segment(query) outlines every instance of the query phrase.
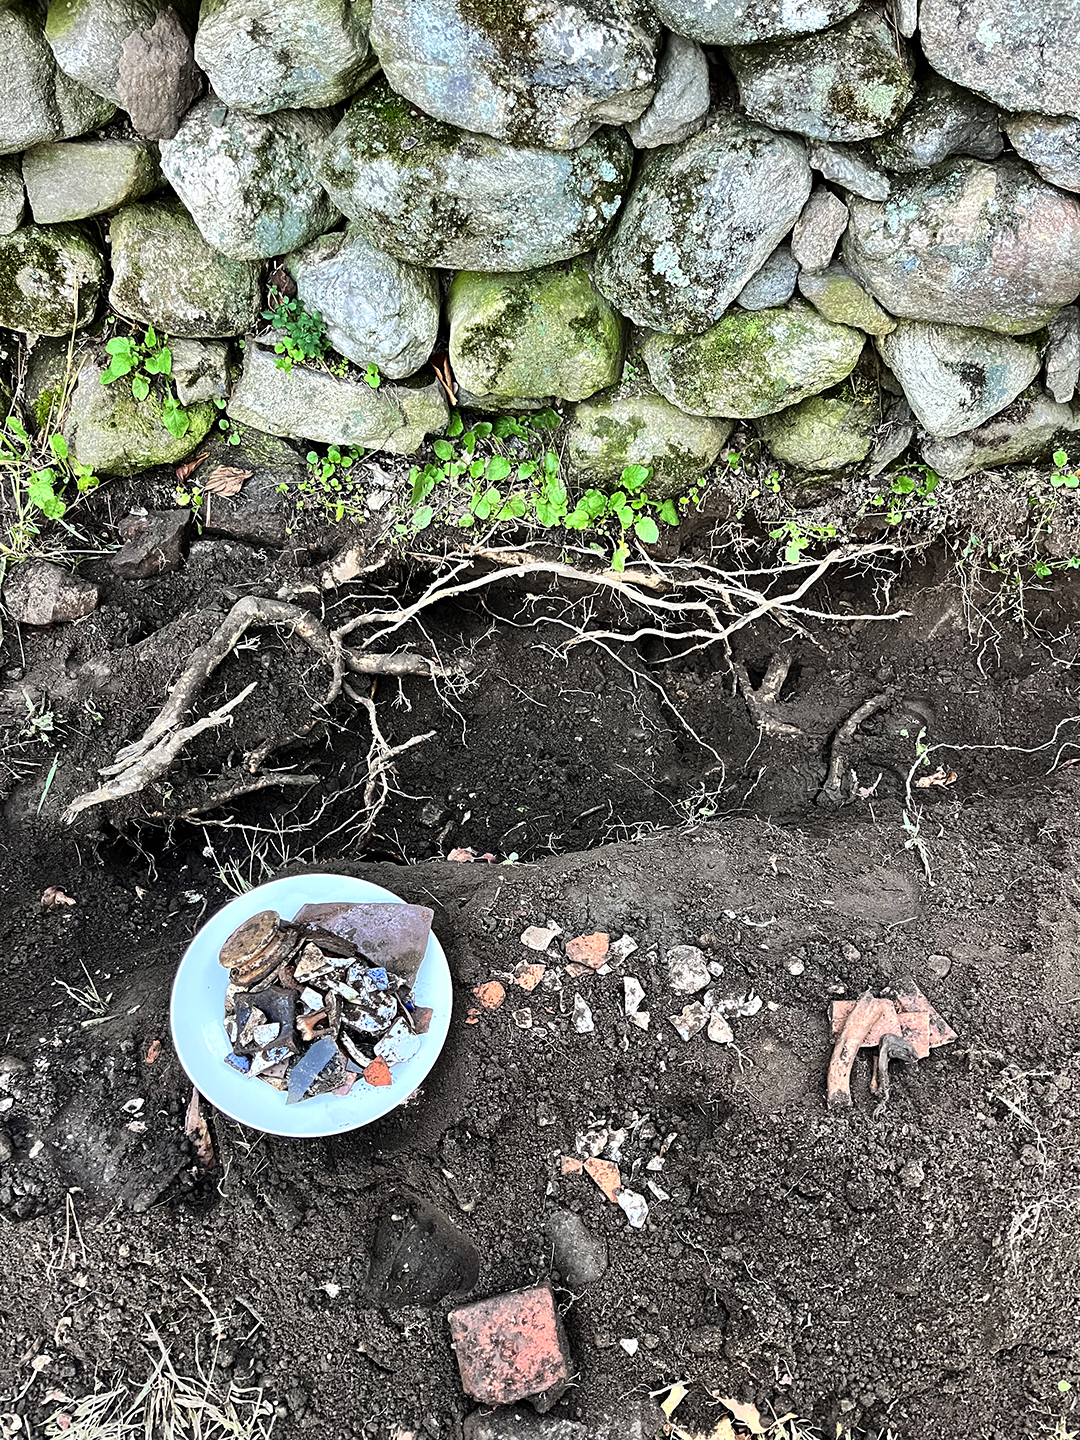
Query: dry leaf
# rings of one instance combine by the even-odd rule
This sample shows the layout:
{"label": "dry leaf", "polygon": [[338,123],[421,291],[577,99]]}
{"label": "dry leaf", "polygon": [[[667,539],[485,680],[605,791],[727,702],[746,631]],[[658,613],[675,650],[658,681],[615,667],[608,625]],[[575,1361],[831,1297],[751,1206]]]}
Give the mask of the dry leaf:
{"label": "dry leaf", "polygon": [[201,1097],[199,1091],[193,1087],[185,1121],[185,1134],[193,1146],[200,1165],[207,1169],[213,1168],[216,1162],[212,1141],[207,1123],[201,1112]]}
{"label": "dry leaf", "polygon": [[688,1392],[688,1387],[680,1382],[676,1382],[671,1387],[665,1399],[661,1402],[660,1407],[669,1422],[673,1413],[682,1402]]}
{"label": "dry leaf", "polygon": [[729,1397],[717,1396],[716,1398],[729,1410],[736,1420],[754,1435],[766,1435],[767,1427],[763,1425],[759,1411],[753,1404],[743,1403]]}
{"label": "dry leaf", "polygon": [[440,384],[445,392],[451,405],[457,405],[457,385],[450,367],[449,359],[446,355],[432,361],[432,367]]}
{"label": "dry leaf", "polygon": [[209,450],[201,453],[175,467],[175,473],[178,481],[184,481],[207,459],[210,454]]}
{"label": "dry leaf", "polygon": [[234,467],[219,465],[208,474],[201,486],[203,493],[229,497],[237,494],[253,472],[239,469]]}
{"label": "dry leaf", "polygon": [[946,787],[956,783],[957,775],[955,771],[946,772],[944,767],[940,767],[930,775],[922,777],[915,782],[915,788],[926,789],[933,787]]}
{"label": "dry leaf", "polygon": [[69,896],[58,887],[50,886],[42,893],[40,903],[43,908],[53,908],[61,906],[73,906],[77,903],[75,899]]}

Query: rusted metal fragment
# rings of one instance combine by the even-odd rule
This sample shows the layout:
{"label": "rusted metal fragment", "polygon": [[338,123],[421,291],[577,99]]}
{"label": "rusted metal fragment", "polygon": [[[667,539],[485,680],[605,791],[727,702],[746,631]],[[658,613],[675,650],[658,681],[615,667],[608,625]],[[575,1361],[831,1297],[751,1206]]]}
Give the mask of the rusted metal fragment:
{"label": "rusted metal fragment", "polygon": [[870,1088],[873,1093],[879,1093],[883,1101],[889,1099],[889,1065],[891,1061],[896,1060],[906,1063],[915,1063],[920,1058],[914,1047],[908,1040],[888,1033],[882,1039],[879,1046]]}

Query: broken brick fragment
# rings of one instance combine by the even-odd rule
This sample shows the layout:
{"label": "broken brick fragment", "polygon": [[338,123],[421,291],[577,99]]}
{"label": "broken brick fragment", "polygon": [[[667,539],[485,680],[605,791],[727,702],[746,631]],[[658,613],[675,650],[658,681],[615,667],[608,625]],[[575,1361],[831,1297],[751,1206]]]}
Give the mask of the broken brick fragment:
{"label": "broken brick fragment", "polygon": [[533,963],[520,966],[515,977],[516,983],[523,991],[530,992],[534,990],[545,974],[546,968],[543,964]]}
{"label": "broken brick fragment", "polygon": [[927,1015],[929,1024],[929,1044],[931,1048],[951,1043],[958,1038],[957,1033],[940,1015],[920,989],[912,977],[904,976],[893,989],[897,1007],[901,1014]]}
{"label": "broken brick fragment", "polygon": [[563,1176],[574,1174],[580,1174],[583,1169],[582,1161],[576,1157],[564,1155],[560,1157],[560,1172]]}
{"label": "broken brick fragment", "polygon": [[571,1369],[567,1343],[550,1283],[493,1296],[449,1312],[448,1321],[464,1390],[472,1398],[487,1405],[506,1405],[529,1397],[537,1410],[546,1411],[560,1397],[570,1379]]}
{"label": "broken brick fragment", "polygon": [[573,964],[579,964],[596,971],[606,962],[610,944],[610,937],[607,933],[597,932],[590,935],[581,935],[566,942],[566,958]]}
{"label": "broken brick fragment", "polygon": [[617,1203],[618,1195],[622,1187],[619,1168],[614,1162],[597,1157],[591,1157],[584,1162],[583,1169],[593,1180],[611,1202]]}

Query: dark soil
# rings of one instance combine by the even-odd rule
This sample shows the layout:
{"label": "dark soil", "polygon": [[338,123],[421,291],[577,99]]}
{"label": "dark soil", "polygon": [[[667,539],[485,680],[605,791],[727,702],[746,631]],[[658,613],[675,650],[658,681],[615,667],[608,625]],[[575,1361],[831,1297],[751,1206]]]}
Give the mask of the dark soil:
{"label": "dark soil", "polygon": [[[480,1248],[479,1296],[553,1275],[547,1215],[570,1209],[609,1247],[607,1273],[582,1291],[559,1288],[578,1380],[552,1414],[583,1420],[585,1437],[651,1431],[647,1395],[681,1379],[691,1388],[674,1417],[687,1434],[710,1433],[729,1395],[835,1434],[965,1440],[1048,1435],[1080,1388],[1078,809],[1076,690],[1075,596],[1063,587],[1031,600],[1026,626],[978,618],[935,559],[884,589],[885,574],[835,583],[828,604],[857,615],[882,602],[911,614],[895,622],[820,623],[805,637],[766,627],[740,632],[736,654],[757,682],[782,639],[793,661],[778,712],[795,736],[763,738],[720,655],[564,648],[563,600],[490,590],[486,603],[431,612],[425,630],[443,659],[472,659],[467,687],[379,681],[374,695],[391,741],[435,729],[436,739],[406,754],[369,846],[349,849],[368,730],[347,705],[280,755],[321,780],[304,802],[265,796],[192,825],[173,806],[259,739],[297,734],[327,682],[300,643],[267,630],[220,669],[202,703],[217,704],[253,678],[262,686],[227,735],[202,736],[168,783],[69,833],[57,813],[156,711],[186,658],[239,593],[315,593],[320,555],[211,537],[194,546],[183,570],[154,582],[107,582],[101,610],[78,625],[6,637],[10,705],[24,682],[54,708],[62,746],[39,816],[53,749],[25,739],[9,750],[0,932],[5,971],[0,1050],[25,1064],[1,1078],[14,1157],[0,1168],[0,1384],[35,1428],[96,1384],[146,1376],[152,1322],[180,1369],[220,1337],[219,1364],[263,1384],[281,1434],[456,1437],[467,1412],[441,1302],[429,1309],[379,1310],[364,1294],[369,1250],[380,1214],[402,1188],[437,1204]],[[322,1142],[272,1140],[212,1116],[218,1168],[202,1173],[182,1135],[190,1086],[170,1052],[168,984],[187,941],[240,877],[259,882],[284,867],[359,873],[434,908],[456,985],[448,1047],[420,1096],[372,1128]],[[851,1114],[824,1107],[829,1001],[912,974],[961,1036],[916,1067],[898,1066],[889,1104],[877,1106],[860,1063]],[[664,951],[695,942],[723,965],[722,990],[765,999],[728,1047],[676,1036]],[[641,948],[614,972],[524,994],[509,982],[525,926],[552,918],[569,934],[627,931]],[[622,1174],[650,1200],[649,1223],[637,1232],[586,1177],[559,1173],[579,1131],[628,1126]],[[856,705],[885,695],[844,755],[866,795],[833,812],[819,805],[829,738]],[[472,986],[495,976],[508,984],[507,1003],[467,1026]],[[653,1023],[642,1033],[622,1015],[622,973],[641,979]],[[955,783],[904,793],[918,743],[937,746],[916,774],[955,770]],[[112,1017],[101,1024],[54,980],[85,988],[87,970]],[[595,1034],[575,1034],[569,1015],[578,989],[593,1007]],[[452,846],[516,863],[446,864]],[[44,886],[59,885],[77,905],[41,909]],[[417,588],[403,569],[369,588]],[[672,1133],[662,1170],[643,1168]],[[335,624],[354,599],[331,598]]]}

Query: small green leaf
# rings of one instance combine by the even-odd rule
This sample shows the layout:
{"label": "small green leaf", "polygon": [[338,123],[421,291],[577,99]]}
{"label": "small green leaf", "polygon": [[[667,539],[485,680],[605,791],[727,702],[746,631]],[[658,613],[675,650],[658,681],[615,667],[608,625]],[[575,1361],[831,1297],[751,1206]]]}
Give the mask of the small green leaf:
{"label": "small green leaf", "polygon": [[639,540],[646,544],[655,544],[659,538],[659,529],[651,516],[644,516],[637,519],[634,525],[635,532]]}
{"label": "small green leaf", "polygon": [[1068,463],[1068,454],[1063,450],[1057,450],[1053,455],[1053,462],[1058,469],[1064,468]]}
{"label": "small green leaf", "polygon": [[636,465],[629,465],[622,470],[621,483],[626,490],[633,490],[640,489],[647,482],[651,475],[651,467]]}
{"label": "small green leaf", "polygon": [[434,452],[439,459],[445,462],[452,461],[454,452],[453,448],[448,441],[441,439],[437,439],[433,444],[433,448]]}
{"label": "small green leaf", "polygon": [[464,426],[461,414],[459,410],[453,409],[446,432],[449,437],[454,438],[460,435],[463,431]]}
{"label": "small green leaf", "polygon": [[673,498],[668,498],[661,505],[659,511],[659,516],[666,524],[674,526],[679,524],[679,517],[676,505]]}
{"label": "small green leaf", "polygon": [[430,525],[434,516],[434,509],[429,505],[425,505],[417,509],[412,520],[412,527],[415,532],[421,531]]}
{"label": "small green leaf", "polygon": [[142,375],[136,374],[132,380],[132,392],[135,399],[141,401],[146,399],[149,394],[150,388],[149,381]]}
{"label": "small green leaf", "polygon": [[487,477],[492,483],[497,484],[509,477],[512,471],[512,464],[506,457],[499,455],[494,455],[487,462]]}
{"label": "small green leaf", "polygon": [[52,434],[49,439],[49,447],[54,457],[60,460],[67,460],[69,453],[67,443],[63,436],[59,434]]}
{"label": "small green leaf", "polygon": [[616,546],[612,556],[611,567],[614,571],[619,572],[624,571],[629,552],[628,547],[622,542]]}

